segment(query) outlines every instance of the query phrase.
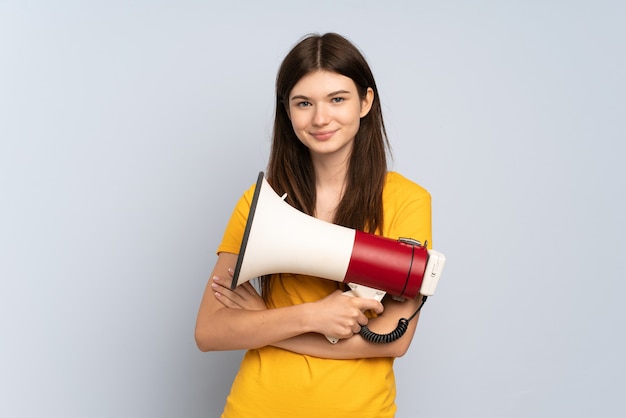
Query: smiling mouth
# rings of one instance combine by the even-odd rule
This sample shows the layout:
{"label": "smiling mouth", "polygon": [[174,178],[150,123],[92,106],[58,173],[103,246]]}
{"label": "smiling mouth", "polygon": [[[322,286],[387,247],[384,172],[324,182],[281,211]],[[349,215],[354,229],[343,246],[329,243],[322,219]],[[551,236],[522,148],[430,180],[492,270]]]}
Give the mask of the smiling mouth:
{"label": "smiling mouth", "polygon": [[310,135],[316,139],[321,141],[326,140],[332,137],[336,131],[337,130],[332,130],[334,131],[327,131],[311,132]]}

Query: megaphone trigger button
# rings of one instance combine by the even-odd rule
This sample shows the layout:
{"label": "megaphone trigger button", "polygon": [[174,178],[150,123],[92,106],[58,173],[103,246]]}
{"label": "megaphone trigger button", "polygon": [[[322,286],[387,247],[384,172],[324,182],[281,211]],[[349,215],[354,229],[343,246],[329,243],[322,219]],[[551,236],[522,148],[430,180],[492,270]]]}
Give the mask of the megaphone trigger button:
{"label": "megaphone trigger button", "polygon": [[433,266],[431,273],[431,277],[435,277],[437,275],[439,268],[439,261],[437,260]]}

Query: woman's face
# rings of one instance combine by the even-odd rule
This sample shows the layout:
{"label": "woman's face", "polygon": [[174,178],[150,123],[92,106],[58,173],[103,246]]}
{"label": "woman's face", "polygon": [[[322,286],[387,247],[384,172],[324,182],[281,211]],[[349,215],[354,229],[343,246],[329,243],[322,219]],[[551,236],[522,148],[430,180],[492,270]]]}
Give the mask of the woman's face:
{"label": "woman's face", "polygon": [[310,151],[313,157],[336,156],[343,158],[347,161],[352,149],[354,139],[360,125],[360,119],[368,114],[372,104],[374,94],[372,89],[368,88],[365,98],[360,99],[355,83],[348,77],[332,72],[322,70],[308,73],[298,81],[290,92],[288,103],[288,112],[295,134],[299,139]]}

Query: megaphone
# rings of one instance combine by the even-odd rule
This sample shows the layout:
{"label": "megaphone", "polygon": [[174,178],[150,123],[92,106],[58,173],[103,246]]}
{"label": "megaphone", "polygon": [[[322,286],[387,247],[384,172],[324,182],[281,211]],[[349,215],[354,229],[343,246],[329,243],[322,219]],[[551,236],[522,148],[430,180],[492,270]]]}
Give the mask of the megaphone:
{"label": "megaphone", "polygon": [[277,273],[290,273],[314,276],[347,284],[353,295],[381,300],[386,293],[397,299],[414,298],[419,295],[430,296],[434,293],[445,263],[445,258],[442,254],[411,238],[400,238],[396,240],[360,231],[323,221],[303,213],[285,202],[286,194],[281,197],[271,187],[265,178],[264,173],[260,171],[257,181],[231,285],[231,290],[254,278]]}

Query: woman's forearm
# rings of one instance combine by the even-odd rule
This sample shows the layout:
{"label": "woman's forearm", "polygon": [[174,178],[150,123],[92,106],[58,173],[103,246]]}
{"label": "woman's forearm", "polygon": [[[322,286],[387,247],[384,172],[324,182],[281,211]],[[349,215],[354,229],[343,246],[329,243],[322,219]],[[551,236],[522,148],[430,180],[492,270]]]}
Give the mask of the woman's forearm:
{"label": "woman's forearm", "polygon": [[[250,349],[263,346],[304,333],[312,331],[311,327],[312,307],[305,305],[296,305],[279,309],[239,309],[227,308],[215,294],[225,294],[229,292],[230,283],[228,270],[233,268],[237,259],[237,255],[228,253],[220,253],[214,269],[205,289],[197,317],[195,332],[196,343],[201,351]],[[226,286],[217,285],[213,277],[220,277]],[[259,304],[252,305],[258,308]]]}
{"label": "woman's forearm", "polygon": [[[394,342],[382,344],[374,343],[367,341],[358,334],[354,334],[351,338],[340,339],[337,344],[332,344],[323,335],[316,333],[311,333],[295,336],[285,340],[274,343],[273,346],[302,354],[323,358],[342,359],[368,358],[375,357],[401,357],[406,353],[411,343],[419,319],[419,315],[410,321],[407,330],[404,335]],[[411,300],[403,302],[396,302],[392,300],[385,303],[385,312],[379,317],[370,319],[368,326],[373,332],[382,333],[388,333],[396,327],[399,318],[408,318],[419,305],[417,300]]]}
{"label": "woman's forearm", "polygon": [[277,341],[290,338],[310,331],[307,327],[303,306],[294,306],[285,308],[257,311],[224,308],[214,311],[208,319],[199,318],[196,328],[196,342],[201,351],[206,351],[250,349],[269,345]]}
{"label": "woman's forearm", "polygon": [[332,359],[350,359],[380,357],[398,357],[402,353],[392,344],[376,344],[365,341],[360,335],[356,334],[352,337],[345,339],[341,339],[337,344],[332,344],[322,335],[315,333],[310,333],[297,336],[272,344],[273,346],[297,353],[316,357]]}

